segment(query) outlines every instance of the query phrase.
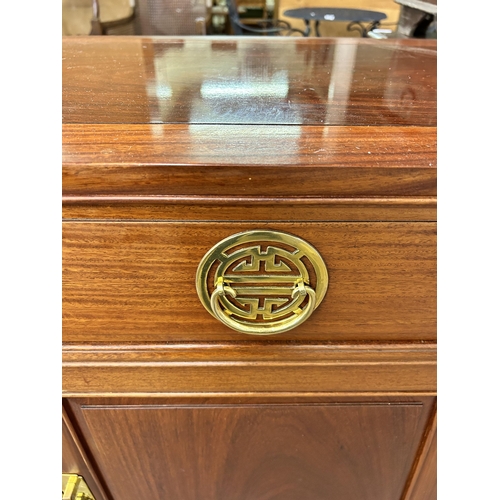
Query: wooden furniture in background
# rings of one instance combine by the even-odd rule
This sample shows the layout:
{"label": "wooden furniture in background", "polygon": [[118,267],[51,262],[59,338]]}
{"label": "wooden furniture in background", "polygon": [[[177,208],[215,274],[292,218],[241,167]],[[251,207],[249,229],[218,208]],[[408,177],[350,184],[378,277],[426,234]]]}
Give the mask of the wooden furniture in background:
{"label": "wooden furniture in background", "polygon": [[[432,40],[392,40],[305,38],[206,38],[75,37],[63,39],[63,470],[83,475],[97,500],[332,500],[433,500],[436,496],[436,42]],[[231,234],[254,229],[289,232],[307,241],[320,252],[328,269],[328,290],[318,309],[302,325],[279,335],[256,337],[230,330],[206,311],[196,294],[195,279],[198,263],[211,247]]]}
{"label": "wooden furniture in background", "polygon": [[210,25],[210,10],[205,1],[195,0],[187,2],[175,0],[139,0],[131,2],[127,0],[63,0],[63,35],[87,34],[96,35],[205,35]]}
{"label": "wooden furniture in background", "polygon": [[207,26],[209,23],[209,13],[206,0],[137,0],[137,34],[149,36],[178,35],[205,35],[207,32]]}
{"label": "wooden furniture in background", "polygon": [[[147,21],[150,13],[147,0],[138,0],[132,4],[127,0],[99,0],[100,13],[99,21],[108,25],[105,31],[110,35],[141,35],[141,23],[138,14],[140,3],[144,4],[141,8],[144,17],[145,29],[153,30],[151,22]],[[206,33],[216,34],[229,33],[229,29],[227,20],[227,8],[224,1],[214,0],[208,2],[204,13],[201,4],[197,6],[195,19],[199,17],[206,20],[197,22],[193,28],[186,13],[186,6],[190,5],[183,3],[179,11],[172,12],[170,17],[171,21],[166,21],[161,34],[183,34],[179,31],[187,29],[186,34],[202,34],[204,24]],[[82,35],[91,33],[92,5],[92,0],[63,0],[62,9],[63,35]],[[281,6],[278,1],[273,2],[258,0],[246,0],[238,3],[242,10],[247,12],[239,17],[242,23],[256,24],[266,18],[277,19],[282,17],[285,10],[303,7],[301,0],[283,0]],[[387,20],[382,23],[392,29],[397,23],[401,6],[392,0],[337,0],[335,7],[340,8],[358,8],[372,10],[378,10],[387,14]],[[327,23],[322,30],[322,36],[337,36],[341,37],[352,36],[346,29],[347,23]],[[303,21],[290,19],[291,27],[303,30]],[[332,7],[326,0],[316,0],[315,7]],[[166,28],[173,23],[177,25],[172,32],[165,33]],[[124,19],[132,21],[123,23]],[[131,17],[135,10],[134,18]]]}
{"label": "wooden furniture in background", "polygon": [[401,10],[397,28],[397,36],[401,38],[415,37],[420,38],[425,38],[425,33],[430,24],[437,22],[437,0],[393,0],[397,3],[401,5]]}
{"label": "wooden furniture in background", "polygon": [[100,7],[99,0],[92,0],[92,9],[91,30],[90,35],[105,35],[134,34],[133,31],[127,31],[127,27],[131,29],[135,14],[135,6],[131,6],[131,12],[127,17],[114,19],[109,21],[102,21],[100,14]]}
{"label": "wooden furniture in background", "polygon": [[278,19],[274,16],[269,16],[267,10],[266,3],[264,2],[261,9],[262,14],[261,18],[240,17],[240,10],[243,4],[248,4],[247,2],[243,2],[236,0],[226,0],[229,21],[231,26],[232,34],[239,36],[244,34],[251,35],[282,35],[286,36],[295,33],[306,35],[303,31],[294,28],[285,20]]}
{"label": "wooden furniture in background", "polygon": [[[254,24],[267,19],[271,19],[274,17],[271,9],[269,8],[266,0],[226,0],[226,4],[228,5],[232,3],[238,11],[241,10],[241,21],[245,23]],[[252,17],[252,13],[257,13],[261,15]]]}
{"label": "wooden furniture in background", "polygon": [[134,4],[127,0],[63,0],[62,5],[62,35],[101,35],[105,34],[110,35],[135,35],[135,30],[134,23],[135,11]]}

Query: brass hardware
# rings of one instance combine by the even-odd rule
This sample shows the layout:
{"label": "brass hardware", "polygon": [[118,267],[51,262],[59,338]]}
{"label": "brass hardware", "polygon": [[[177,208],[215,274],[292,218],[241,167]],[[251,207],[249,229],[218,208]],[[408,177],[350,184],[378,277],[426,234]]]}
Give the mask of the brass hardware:
{"label": "brass hardware", "polygon": [[324,298],[328,284],[328,273],[324,262],[317,250],[307,242],[295,236],[283,232],[262,230],[254,230],[233,235],[221,241],[206,253],[198,266],[196,278],[196,287],[199,298],[207,311],[227,326],[241,333],[257,335],[268,335],[281,333],[292,329],[307,320]]}
{"label": "brass hardware", "polygon": [[75,474],[68,474],[62,473],[62,500],[95,500],[95,498],[91,492],[82,476]]}

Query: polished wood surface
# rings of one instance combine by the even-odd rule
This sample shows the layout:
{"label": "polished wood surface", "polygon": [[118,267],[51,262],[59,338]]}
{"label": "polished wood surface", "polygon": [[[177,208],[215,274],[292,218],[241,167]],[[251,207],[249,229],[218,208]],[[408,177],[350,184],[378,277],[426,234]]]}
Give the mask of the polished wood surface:
{"label": "polished wood surface", "polygon": [[137,195],[162,196],[166,195],[239,196],[339,196],[436,196],[436,129],[432,127],[323,127],[249,126],[236,128],[225,125],[65,125],[63,129],[63,192],[66,196]]}
{"label": "polished wood surface", "polygon": [[150,196],[65,196],[63,200],[63,219],[68,220],[104,220],[123,219],[130,220],[221,221],[235,220],[248,221],[332,221],[436,221],[437,197],[408,197],[404,199],[392,197],[376,198],[326,198],[256,197]]}
{"label": "polished wood surface", "polygon": [[96,473],[94,465],[90,459],[87,452],[84,448],[74,427],[73,420],[69,415],[64,405],[62,411],[62,472],[69,474],[78,474],[84,478],[89,488],[97,500],[110,500],[103,488],[101,481]]}
{"label": "polished wood surface", "polygon": [[117,44],[115,39],[78,37],[63,39],[63,119],[65,123],[103,124],[107,123],[144,124],[160,123],[314,125],[380,126],[389,125],[436,126],[436,41],[333,39],[276,38],[270,43],[261,37],[153,38],[128,37]]}
{"label": "polished wood surface", "polygon": [[[63,164],[67,167],[77,168],[87,165],[123,165],[121,175],[128,175],[125,166],[169,166],[168,171],[175,171],[174,166],[186,168],[190,166],[209,167],[204,173],[215,173],[215,167],[248,167],[264,167],[285,168],[293,172],[292,167],[304,168],[310,173],[313,167],[318,167],[323,174],[331,173],[330,167],[368,168],[372,171],[383,168],[398,170],[405,168],[419,168],[435,171],[436,127],[402,127],[398,126],[362,127],[320,127],[316,126],[302,127],[250,125],[245,127],[233,127],[226,125],[188,125],[182,124],[164,125],[96,125],[68,124],[63,126]],[[100,186],[93,186],[98,194]],[[104,170],[102,176],[110,176]],[[74,192],[69,184],[68,192]]]}
{"label": "polished wood surface", "polygon": [[[155,499],[262,500],[323,499],[430,500],[435,493],[436,297],[436,42],[428,40],[217,38],[82,37],[63,40],[63,396],[72,433],[106,496],[97,500]],[[274,337],[249,337],[224,327],[204,309],[195,291],[195,275],[199,261],[212,246],[231,234],[258,228],[290,232],[313,244],[325,259],[329,274],[329,289],[321,305],[302,326]],[[66,445],[67,463],[74,459]]]}
{"label": "polished wood surface", "polygon": [[340,399],[266,402],[261,400],[216,402],[205,399],[173,403],[167,400],[109,399],[74,400],[71,405],[82,433],[113,497],[122,500],[150,499],[215,500],[227,499],[241,500],[344,499],[400,500],[426,425],[430,407],[430,398]]}
{"label": "polished wood surface", "polygon": [[112,345],[66,345],[63,352],[63,392],[64,396],[107,395],[141,396],[170,395],[214,395],[225,396],[238,395],[247,399],[265,395],[275,398],[280,396],[332,394],[370,395],[385,394],[419,394],[436,395],[436,345],[432,343],[392,344],[375,343],[359,345],[288,343],[282,341],[256,340],[252,342],[174,344]]}
{"label": "polished wood surface", "polygon": [[420,453],[415,464],[414,472],[408,485],[404,500],[437,500],[437,417],[436,408],[433,409],[429,424],[426,429]]}
{"label": "polished wood surface", "polygon": [[128,342],[133,341],[192,341],[249,340],[253,338],[228,329],[205,310],[198,298],[195,287],[196,270],[201,259],[212,246],[232,234],[251,229],[272,229],[297,235],[316,247],[326,263],[329,274],[329,287],[325,299],[307,322],[291,331],[279,335],[280,339],[344,341],[390,340],[397,341],[434,340],[436,336],[436,223],[259,223],[211,223],[127,222],[65,222],[63,229],[63,340],[70,341]]}
{"label": "polished wood surface", "polygon": [[251,221],[332,221],[436,221],[437,197],[407,197],[403,199],[395,197],[337,198],[275,197],[246,197],[227,196],[221,197],[197,196],[63,196],[63,219],[68,220],[128,220],[221,221],[226,222],[230,220]]}
{"label": "polished wood surface", "polygon": [[436,195],[436,42],[426,40],[306,39],[276,39],[272,41],[252,37],[196,38],[185,39],[128,37],[117,43],[115,38],[80,37],[63,39],[63,193],[67,202],[76,197],[86,202],[104,196],[302,197],[423,197]]}

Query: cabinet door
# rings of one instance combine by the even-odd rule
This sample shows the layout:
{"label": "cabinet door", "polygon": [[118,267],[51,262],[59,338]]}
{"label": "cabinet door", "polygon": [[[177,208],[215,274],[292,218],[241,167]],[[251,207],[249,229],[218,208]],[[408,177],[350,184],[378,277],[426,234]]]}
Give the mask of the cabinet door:
{"label": "cabinet door", "polygon": [[107,500],[108,498],[105,493],[96,474],[93,466],[90,462],[83,446],[64,407],[62,410],[62,474],[76,474],[83,477],[88,487],[97,500]]}
{"label": "cabinet door", "polygon": [[429,418],[433,398],[379,399],[294,400],[262,401],[249,399],[230,402],[211,400],[175,401],[171,400],[97,399],[86,398],[70,400],[71,412],[112,499],[119,500],[258,500],[400,500],[407,489]]}

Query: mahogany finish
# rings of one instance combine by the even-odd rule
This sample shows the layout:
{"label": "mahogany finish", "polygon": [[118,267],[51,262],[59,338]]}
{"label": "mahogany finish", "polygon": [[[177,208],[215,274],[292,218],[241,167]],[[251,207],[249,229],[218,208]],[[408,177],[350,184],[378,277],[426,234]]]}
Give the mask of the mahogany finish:
{"label": "mahogany finish", "polygon": [[275,398],[279,396],[293,397],[299,394],[313,396],[320,394],[363,394],[369,396],[384,394],[424,394],[431,395],[435,393],[436,367],[436,345],[431,343],[397,344],[327,344],[287,343],[277,340],[222,343],[115,345],[66,345],[63,352],[63,395],[68,396],[105,395],[109,394],[130,396],[177,395],[203,395],[220,396],[239,395],[248,398],[265,395]]}
{"label": "mahogany finish", "polygon": [[64,196],[63,201],[63,218],[68,221],[86,219],[101,220],[124,219],[128,220],[223,221],[235,220],[246,221],[341,221],[436,221],[436,197],[389,198],[306,198],[237,197],[233,196],[217,197],[184,196]]}
{"label": "mahogany finish", "polygon": [[83,476],[89,488],[98,500],[108,500],[109,498],[105,493],[100,480],[97,476],[93,465],[89,460],[87,454],[82,445],[75,429],[72,421],[64,405],[62,411],[62,472],[69,474],[77,474]]}
{"label": "mahogany finish", "polygon": [[307,322],[291,331],[279,335],[279,339],[345,341],[397,341],[436,340],[436,227],[435,223],[266,223],[216,223],[124,222],[65,222],[63,229],[63,277],[64,341],[128,342],[133,341],[230,341],[253,340],[253,337],[230,330],[208,313],[198,298],[195,287],[196,268],[205,253],[220,240],[238,232],[254,229],[270,229],[298,235],[315,246],[325,260],[329,273],[328,295]]}
{"label": "mahogany finish", "polygon": [[430,500],[437,500],[437,421],[436,410],[434,409],[429,425],[427,427],[422,449],[415,467],[415,472],[412,476],[412,480],[408,483],[408,488],[405,495],[405,500],[419,500],[423,499]]}
{"label": "mahogany finish", "polygon": [[[436,493],[436,40],[216,37],[69,37],[63,39],[63,325],[64,467],[81,470],[98,500],[199,500],[267,500],[320,499],[433,500]],[[273,337],[250,337],[230,330],[209,315],[199,301],[195,288],[196,267],[207,250],[230,234],[257,228],[290,232],[313,244],[325,259],[330,281],[324,301],[306,322],[295,329]]]}
{"label": "mahogany finish", "polygon": [[436,126],[436,41],[383,40],[376,43],[360,39],[274,38],[271,43],[263,37],[155,38],[128,37],[119,40],[109,37],[96,40],[85,37],[63,39],[63,123],[108,124],[152,124],[157,123],[224,124],[384,126]]}
{"label": "mahogany finish", "polygon": [[436,41],[392,40],[375,43],[353,39],[278,39],[271,44],[259,38],[155,39],[128,37],[117,44],[115,38],[91,39],[83,37],[65,39],[63,68],[63,191],[66,200],[98,201],[101,196],[112,198],[146,196],[257,197],[352,197],[436,196]]}
{"label": "mahogany finish", "polygon": [[156,195],[243,196],[322,196],[434,196],[436,192],[436,127],[323,127],[257,126],[233,127],[225,125],[89,125],[64,125],[63,130],[63,193],[67,196],[135,196]]}
{"label": "mahogany finish", "polygon": [[83,434],[114,498],[122,500],[150,499],[215,500],[225,499],[238,500],[290,500],[294,499],[325,500],[335,498],[346,500],[370,499],[375,500],[400,499],[425,427],[431,405],[429,398],[381,399],[369,401],[343,398],[287,402],[283,401],[268,402],[264,400],[213,402],[192,400],[178,402],[154,399],[145,402],[135,399],[124,400],[108,399],[74,400],[72,407]]}

